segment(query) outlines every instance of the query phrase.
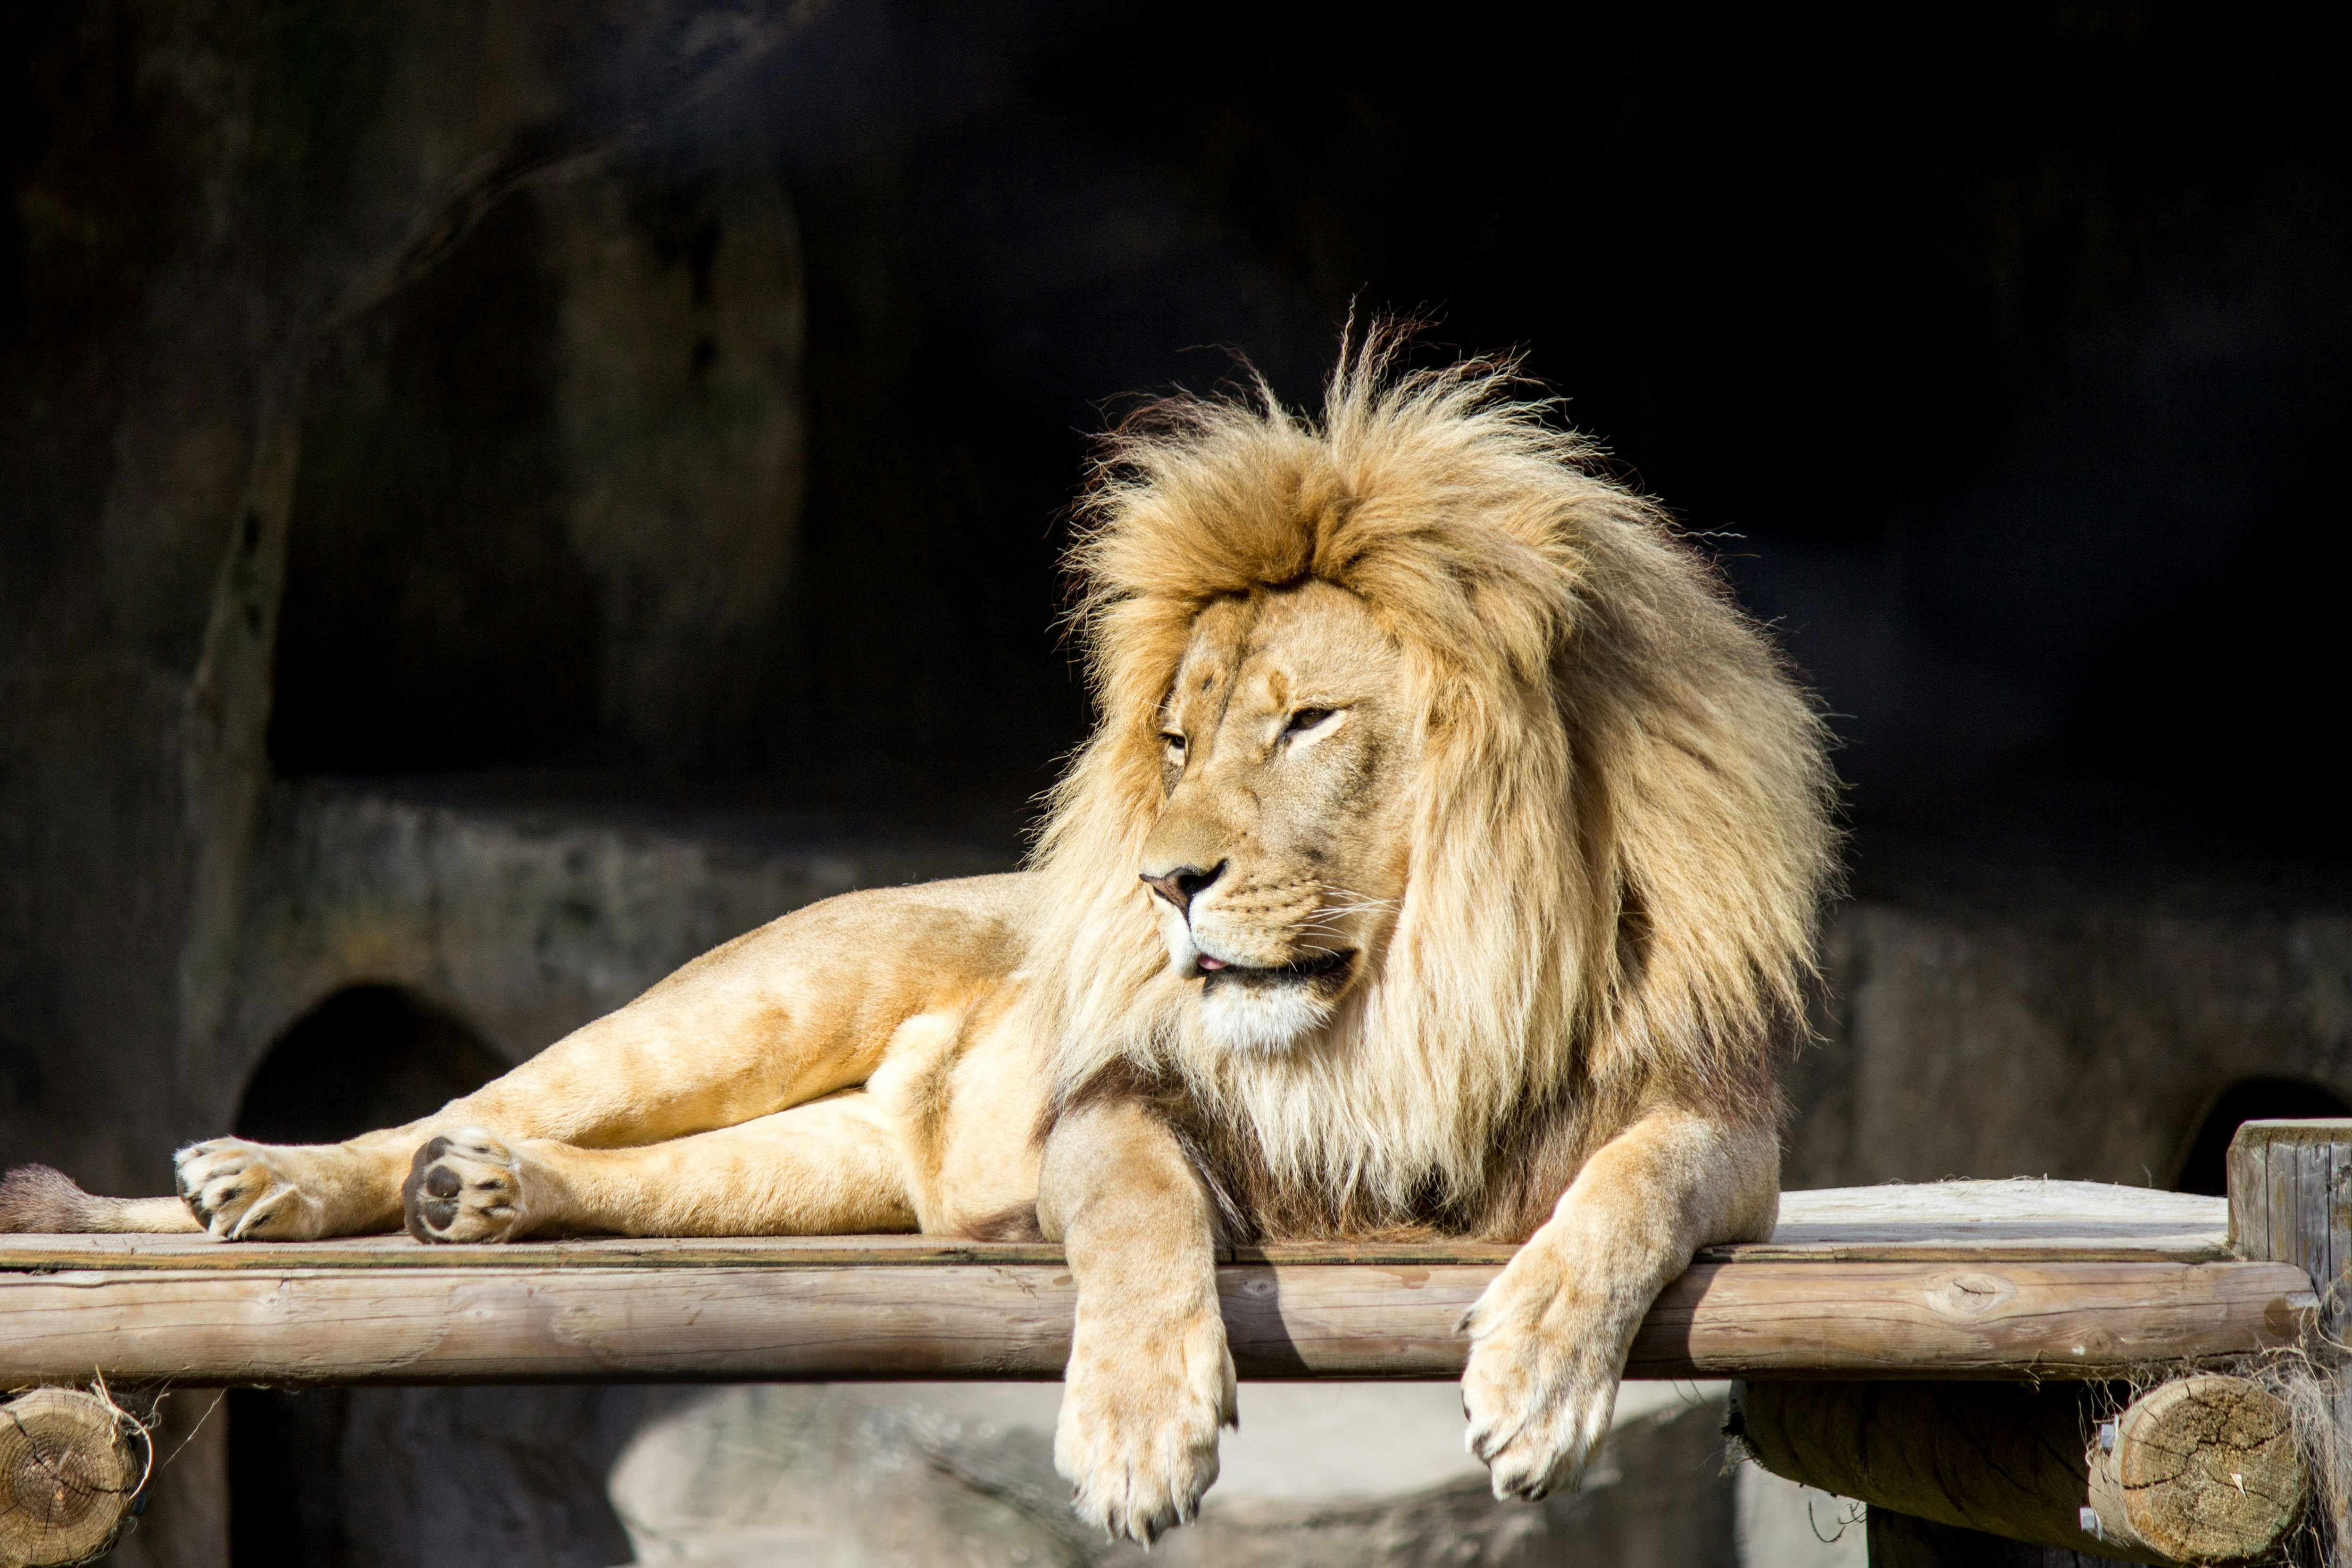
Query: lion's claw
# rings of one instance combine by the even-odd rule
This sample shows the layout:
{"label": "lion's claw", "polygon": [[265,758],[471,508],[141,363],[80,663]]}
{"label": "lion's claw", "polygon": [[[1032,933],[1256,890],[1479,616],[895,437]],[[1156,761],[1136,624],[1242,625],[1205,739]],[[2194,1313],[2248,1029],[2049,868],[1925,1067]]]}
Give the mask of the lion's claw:
{"label": "lion's claw", "polygon": [[174,1157],[174,1177],[180,1195],[205,1229],[218,1240],[310,1239],[326,1233],[320,1194],[305,1189],[300,1151],[270,1146],[231,1137],[205,1141],[180,1150]]}
{"label": "lion's claw", "polygon": [[1081,1323],[1074,1346],[1055,1439],[1055,1466],[1074,1481],[1071,1503],[1082,1521],[1149,1547],[1171,1527],[1197,1519],[1202,1496],[1219,1475],[1218,1428],[1234,1423],[1234,1376],[1221,1320],[1213,1316],[1161,1332],[1118,1331]]}
{"label": "lion's claw", "polygon": [[1488,1467],[1495,1497],[1534,1501],[1574,1485],[1610,1428],[1617,1386],[1616,1334],[1580,1303],[1574,1289],[1510,1276],[1507,1271],[1481,1300],[1467,1321],[1474,1342],[1463,1382],[1466,1447]]}

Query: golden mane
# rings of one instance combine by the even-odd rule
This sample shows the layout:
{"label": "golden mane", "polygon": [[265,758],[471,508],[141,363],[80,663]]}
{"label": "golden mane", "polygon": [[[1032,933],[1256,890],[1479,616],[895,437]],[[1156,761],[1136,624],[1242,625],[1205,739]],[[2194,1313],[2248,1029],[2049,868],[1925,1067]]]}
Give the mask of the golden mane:
{"label": "golden mane", "polygon": [[[1798,1034],[1835,845],[1823,725],[1759,631],[1731,603],[1708,562],[1673,537],[1658,507],[1597,471],[1592,443],[1545,423],[1550,404],[1513,396],[1514,364],[1475,361],[1436,371],[1400,371],[1401,332],[1379,328],[1340,359],[1319,423],[1285,410],[1261,384],[1251,399],[1178,397],[1154,405],[1108,438],[1082,510],[1076,621],[1101,723],[1056,788],[1034,862],[1049,889],[1030,972],[1054,1041],[1060,1094],[1116,1066],[1174,1079],[1236,1133],[1275,1185],[1375,1223],[1469,1202],[1507,1173],[1505,1142],[1541,1106],[1573,1102],[1586,1119],[1644,1084],[1747,1121],[1774,1114],[1777,1060]],[[1322,1045],[1274,1055],[1213,1051],[1192,1030],[1137,879],[1140,850],[1162,801],[1158,716],[1198,612],[1210,601],[1312,578],[1358,595],[1398,644],[1423,728],[1405,896],[1382,963]]]}

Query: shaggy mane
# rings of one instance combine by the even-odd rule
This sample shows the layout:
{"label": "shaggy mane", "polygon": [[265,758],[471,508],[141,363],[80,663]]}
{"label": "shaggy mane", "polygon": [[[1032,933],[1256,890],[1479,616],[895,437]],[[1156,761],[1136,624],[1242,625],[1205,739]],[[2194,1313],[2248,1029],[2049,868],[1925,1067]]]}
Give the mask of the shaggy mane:
{"label": "shaggy mane", "polygon": [[[1547,422],[1550,403],[1517,396],[1514,362],[1470,362],[1434,371],[1400,370],[1401,331],[1381,327],[1341,356],[1318,421],[1283,408],[1261,383],[1247,395],[1157,403],[1105,441],[1082,511],[1077,627],[1101,723],[1056,788],[1034,861],[1048,889],[1032,963],[1063,1100],[1107,1073],[1175,1086],[1253,1172],[1257,1204],[1318,1226],[1358,1231],[1496,1213],[1495,1186],[1528,1178],[1527,1129],[1566,1117],[1587,1149],[1638,1099],[1662,1091],[1744,1122],[1777,1115],[1777,1062],[1797,1036],[1812,973],[1816,913],[1833,866],[1832,784],[1819,716],[1701,556],[1675,539],[1657,506],[1599,472],[1592,443]],[[1383,961],[1321,1042],[1272,1054],[1217,1051],[1200,1037],[1136,879],[1143,845],[1162,804],[1158,715],[1202,606],[1315,578],[1358,595],[1398,646],[1421,727],[1405,896]]]}

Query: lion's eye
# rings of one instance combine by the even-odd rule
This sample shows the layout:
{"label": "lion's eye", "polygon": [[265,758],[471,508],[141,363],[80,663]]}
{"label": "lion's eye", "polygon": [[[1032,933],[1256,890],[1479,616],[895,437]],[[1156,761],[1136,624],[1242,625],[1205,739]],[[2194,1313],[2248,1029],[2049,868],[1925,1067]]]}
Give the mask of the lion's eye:
{"label": "lion's eye", "polygon": [[1305,708],[1292,713],[1286,722],[1283,733],[1286,736],[1295,736],[1315,729],[1331,717],[1335,710],[1324,708]]}
{"label": "lion's eye", "polygon": [[1174,755],[1181,756],[1184,753],[1187,744],[1186,739],[1181,733],[1163,732],[1160,737],[1167,749]]}

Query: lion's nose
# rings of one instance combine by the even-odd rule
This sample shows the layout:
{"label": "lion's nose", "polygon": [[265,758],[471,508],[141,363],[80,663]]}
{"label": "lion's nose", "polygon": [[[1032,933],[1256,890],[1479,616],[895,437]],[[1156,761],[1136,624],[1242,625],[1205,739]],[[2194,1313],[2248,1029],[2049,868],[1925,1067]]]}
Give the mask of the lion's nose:
{"label": "lion's nose", "polygon": [[1143,874],[1141,879],[1153,892],[1171,904],[1180,913],[1188,912],[1190,904],[1195,896],[1213,883],[1226,868],[1226,862],[1221,860],[1217,865],[1205,870],[1193,867],[1178,867],[1161,875]]}

